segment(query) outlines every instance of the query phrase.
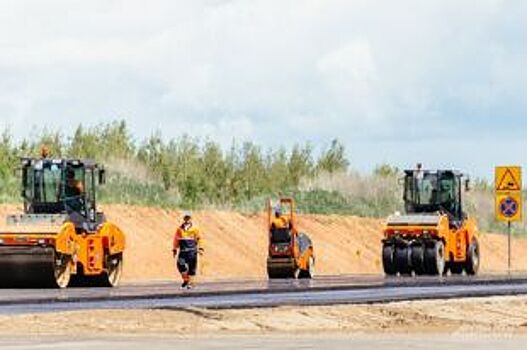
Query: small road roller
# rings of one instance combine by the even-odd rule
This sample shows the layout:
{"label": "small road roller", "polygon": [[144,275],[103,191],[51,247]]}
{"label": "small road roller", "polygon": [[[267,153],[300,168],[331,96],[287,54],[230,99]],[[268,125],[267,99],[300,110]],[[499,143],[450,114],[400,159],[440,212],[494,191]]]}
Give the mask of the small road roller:
{"label": "small road roller", "polygon": [[297,219],[295,209],[295,201],[291,198],[280,198],[277,204],[273,207],[271,199],[267,202],[268,233],[269,237],[267,267],[268,276],[270,279],[287,278],[312,278],[314,274],[315,260],[313,244],[311,240],[307,234],[299,232],[297,226]]}

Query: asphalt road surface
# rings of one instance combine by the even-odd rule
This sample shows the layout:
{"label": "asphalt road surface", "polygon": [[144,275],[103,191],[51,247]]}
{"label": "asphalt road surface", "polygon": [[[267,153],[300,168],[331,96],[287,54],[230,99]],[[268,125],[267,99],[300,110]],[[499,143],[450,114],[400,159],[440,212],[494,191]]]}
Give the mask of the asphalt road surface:
{"label": "asphalt road surface", "polygon": [[176,283],[165,283],[126,285],[116,288],[71,288],[62,290],[48,289],[0,289],[0,314],[17,313],[50,312],[68,310],[104,309],[164,309],[193,307],[210,308],[237,308],[266,307],[286,305],[321,305],[384,302],[392,301],[501,295],[514,295],[527,294],[527,276],[523,275],[513,276],[483,276],[473,277],[465,276],[385,278],[381,276],[337,276],[321,277],[311,280],[243,281],[205,283],[190,291],[180,289]]}

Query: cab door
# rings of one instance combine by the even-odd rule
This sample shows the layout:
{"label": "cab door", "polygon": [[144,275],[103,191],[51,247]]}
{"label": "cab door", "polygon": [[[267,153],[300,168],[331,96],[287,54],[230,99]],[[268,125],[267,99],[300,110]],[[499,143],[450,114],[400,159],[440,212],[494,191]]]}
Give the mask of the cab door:
{"label": "cab door", "polygon": [[86,218],[91,222],[96,222],[96,194],[95,187],[96,189],[95,181],[96,175],[95,177],[95,172],[93,168],[86,168],[85,171],[85,183],[86,207],[87,214]]}

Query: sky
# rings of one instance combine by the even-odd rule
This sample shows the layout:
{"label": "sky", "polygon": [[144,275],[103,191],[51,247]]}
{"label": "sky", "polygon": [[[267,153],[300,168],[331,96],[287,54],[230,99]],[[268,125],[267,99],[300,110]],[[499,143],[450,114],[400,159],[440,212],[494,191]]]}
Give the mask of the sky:
{"label": "sky", "polygon": [[309,142],[318,150],[326,148],[335,137],[345,144],[352,168],[365,173],[386,162],[404,169],[422,161],[429,168],[455,167],[476,177],[491,178],[495,164],[527,164],[527,1],[484,0],[346,1],[319,0],[167,1],[96,1],[7,1],[0,1],[0,127],[8,127],[20,139],[39,128],[58,129],[67,134],[80,123],[92,125],[113,120],[126,120],[138,141],[160,130],[166,138],[187,134],[216,140],[226,147],[234,140],[251,140],[267,147]]}

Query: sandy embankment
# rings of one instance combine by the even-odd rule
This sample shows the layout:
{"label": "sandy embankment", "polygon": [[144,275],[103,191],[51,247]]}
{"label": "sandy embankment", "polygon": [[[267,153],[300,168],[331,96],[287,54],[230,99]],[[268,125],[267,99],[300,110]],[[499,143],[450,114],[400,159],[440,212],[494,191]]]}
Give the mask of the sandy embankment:
{"label": "sandy embankment", "polygon": [[[264,215],[243,215],[239,213],[216,211],[199,211],[194,213],[196,223],[204,230],[206,241],[206,253],[201,268],[202,278],[209,279],[253,278],[257,279],[266,278],[265,262],[267,253],[266,223]],[[345,216],[302,215],[299,219],[299,225],[302,231],[309,233],[314,243],[317,261],[317,274],[333,275],[338,274],[369,274],[382,272],[380,257],[380,241],[382,237],[383,220]],[[119,225],[127,233],[128,247],[126,258],[125,280],[171,279],[174,275],[171,251],[172,235],[180,219],[181,212],[115,205],[105,207],[108,217]],[[482,259],[482,273],[507,271],[507,239],[505,235],[483,233],[480,238]],[[527,270],[527,239],[513,239],[513,270]]]}
{"label": "sandy embankment", "polygon": [[[239,278],[244,279],[258,279],[265,278],[265,262],[267,251],[267,240],[264,215],[243,215],[239,213],[219,211],[199,211],[194,213],[196,222],[205,233],[206,245],[206,253],[200,268],[201,278],[206,280]],[[382,220],[345,216],[301,215],[299,219],[299,225],[302,231],[309,233],[313,240],[317,259],[317,274],[342,274],[381,273],[380,250],[380,242],[382,234]],[[104,209],[109,219],[121,227],[127,236],[127,249],[125,255],[124,281],[170,280],[175,276],[171,247],[173,233],[180,219],[181,212],[121,205],[106,205]],[[480,238],[482,257],[482,273],[506,271],[507,240],[506,236],[494,234],[482,234]],[[527,239],[513,239],[513,270],[527,270]],[[19,211],[19,206],[0,206],[0,216]]]}

